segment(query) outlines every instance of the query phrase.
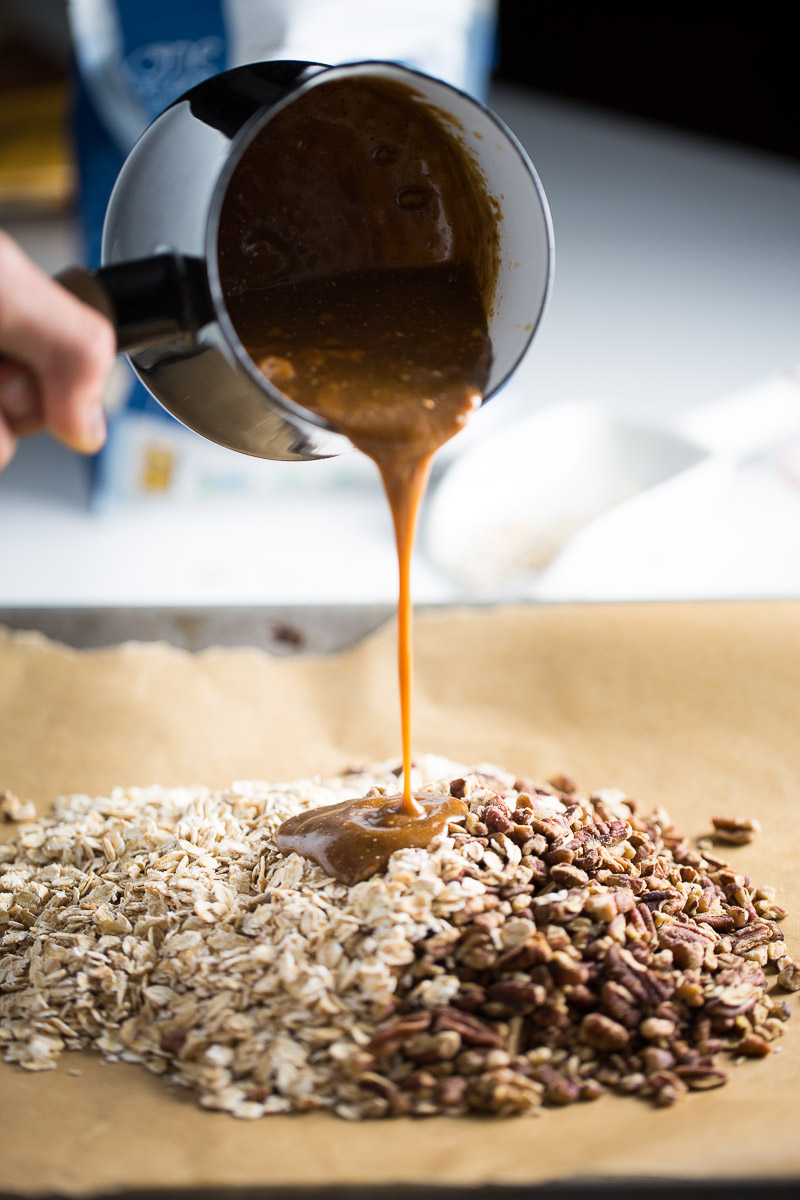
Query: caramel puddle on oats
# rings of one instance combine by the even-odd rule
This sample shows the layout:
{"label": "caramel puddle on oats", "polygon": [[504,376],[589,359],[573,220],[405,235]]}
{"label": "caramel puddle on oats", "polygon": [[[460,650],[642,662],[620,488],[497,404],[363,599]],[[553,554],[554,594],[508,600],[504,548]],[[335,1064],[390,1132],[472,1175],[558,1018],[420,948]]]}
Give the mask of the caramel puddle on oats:
{"label": "caramel puddle on oats", "polygon": [[352,885],[372,875],[385,866],[393,852],[406,847],[425,847],[451,821],[463,820],[468,808],[463,801],[452,796],[418,793],[414,797],[416,809],[409,811],[402,796],[387,796],[381,793],[370,793],[365,797],[298,814],[286,820],[279,828],[276,839],[278,847],[284,854],[294,851],[318,863],[327,874],[348,885]]}
{"label": "caramel puddle on oats", "polygon": [[403,790],[401,796],[371,796],[289,819],[278,833],[278,846],[311,857],[337,878],[349,883],[373,873],[401,846],[426,845],[465,806],[449,797],[414,796],[411,787],[412,614],[410,568],[418,515],[435,451],[458,431],[482,399],[491,361],[486,298],[493,294],[498,262],[497,215],[477,168],[440,115],[416,101],[410,88],[378,79],[323,82],[277,113],[254,140],[231,178],[220,220],[219,265],[229,313],[244,346],[276,388],[347,435],[378,466],[391,509],[398,551],[398,662],[403,754]]}

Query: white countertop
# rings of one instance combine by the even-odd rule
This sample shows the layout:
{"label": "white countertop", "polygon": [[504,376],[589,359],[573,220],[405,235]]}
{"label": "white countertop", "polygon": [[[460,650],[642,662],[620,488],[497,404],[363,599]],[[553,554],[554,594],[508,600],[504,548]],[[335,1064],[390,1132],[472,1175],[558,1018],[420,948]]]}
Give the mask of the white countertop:
{"label": "white countertop", "polygon": [[[669,423],[697,404],[753,385],[800,360],[800,165],[585,109],[516,89],[496,89],[491,102],[525,146],[541,174],[557,230],[555,284],[551,304],[530,352],[509,386],[482,411],[447,456],[477,444],[495,429],[556,402],[593,396],[645,418]],[[348,487],[336,484],[337,466],[300,463],[297,486],[269,485],[267,463],[263,496],[245,499],[142,503],[99,514],[88,510],[88,476],[84,462],[42,436],[27,442],[0,478],[0,607],[324,603],[375,603],[393,599],[396,575],[388,516],[369,476]],[[510,582],[495,594],[556,599],[800,596],[800,442],[788,437],[776,448],[740,465],[659,544],[659,552],[598,559],[598,548],[573,570],[566,592]],[[7,224],[9,230],[47,270],[56,270],[76,256],[74,228],[67,222]],[[419,602],[467,599],[470,595],[426,559],[423,540],[415,565],[415,593]]]}

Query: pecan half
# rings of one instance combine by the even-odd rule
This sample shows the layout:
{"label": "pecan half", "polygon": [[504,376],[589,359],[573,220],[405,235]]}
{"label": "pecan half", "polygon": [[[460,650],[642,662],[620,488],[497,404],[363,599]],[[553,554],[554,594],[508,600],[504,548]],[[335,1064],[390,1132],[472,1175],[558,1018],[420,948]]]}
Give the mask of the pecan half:
{"label": "pecan half", "polygon": [[461,1035],[453,1030],[441,1030],[435,1033],[421,1032],[415,1034],[403,1044],[403,1052],[405,1056],[420,1065],[428,1065],[444,1061],[448,1061],[456,1057],[461,1048]]}
{"label": "pecan half", "polygon": [[604,1008],[612,1018],[629,1028],[634,1028],[638,1026],[642,1018],[641,1010],[636,1004],[630,992],[623,986],[613,981],[605,981],[601,989],[601,997]]}
{"label": "pecan half", "polygon": [[772,930],[766,923],[756,921],[747,924],[730,935],[731,943],[736,953],[740,954],[752,949],[757,946],[772,940],[773,934]]}
{"label": "pecan half", "polygon": [[425,1011],[404,1016],[385,1025],[376,1032],[367,1044],[366,1051],[378,1058],[387,1057],[395,1053],[412,1036],[429,1028],[432,1021],[432,1013]]}
{"label": "pecan half", "polygon": [[626,840],[631,831],[629,824],[625,821],[613,820],[608,822],[601,821],[583,826],[575,835],[575,840],[580,843],[596,842],[606,846],[618,844]]}
{"label": "pecan half", "polygon": [[687,1093],[687,1084],[676,1074],[668,1069],[663,1071],[655,1072],[648,1078],[648,1083],[653,1090],[655,1104],[659,1107],[666,1107],[672,1105]]}
{"label": "pecan half", "polygon": [[787,991],[794,992],[800,990],[800,967],[794,962],[790,960],[783,965],[779,972],[777,981],[780,986]]}
{"label": "pecan half", "polygon": [[572,795],[579,791],[579,786],[576,780],[570,775],[566,773],[560,773],[549,778],[548,783],[558,791],[564,794]]}
{"label": "pecan half", "polygon": [[601,1051],[613,1052],[627,1046],[630,1040],[630,1035],[628,1031],[623,1025],[600,1013],[588,1013],[581,1022],[580,1031],[581,1040],[587,1044]]}
{"label": "pecan half", "polygon": [[532,1068],[532,1078],[544,1085],[544,1099],[546,1103],[559,1106],[570,1104],[581,1098],[581,1086],[578,1082],[566,1078],[553,1068],[545,1065]]}
{"label": "pecan half", "polygon": [[498,1047],[502,1046],[502,1039],[497,1031],[488,1024],[476,1017],[455,1008],[445,1008],[436,1011],[435,1020],[435,1030],[439,1032],[449,1030],[459,1034],[463,1042],[471,1046]]}
{"label": "pecan half", "polygon": [[505,808],[498,805],[491,805],[487,807],[483,820],[489,832],[513,834],[515,830],[515,824],[510,818],[508,812]]}
{"label": "pecan half", "polygon": [[501,1004],[514,1013],[527,1013],[545,1002],[547,994],[545,988],[538,984],[525,981],[506,981],[492,985],[487,989],[486,997],[489,1002]]}
{"label": "pecan half", "polygon": [[761,824],[756,818],[712,817],[713,835],[716,841],[725,844],[737,845],[750,843],[761,831]]}
{"label": "pecan half", "polygon": [[622,984],[639,1004],[656,1005],[670,997],[674,992],[675,984],[671,976],[654,972],[636,961],[630,952],[616,945],[611,945],[604,964],[610,978]]}
{"label": "pecan half", "polygon": [[688,1065],[678,1065],[674,1070],[674,1074],[684,1082],[692,1090],[707,1090],[724,1085],[728,1079],[727,1073],[720,1068],[700,1065],[696,1066]]}
{"label": "pecan half", "polygon": [[750,1057],[765,1057],[771,1053],[771,1048],[768,1042],[761,1036],[755,1033],[748,1033],[734,1047],[735,1052]]}

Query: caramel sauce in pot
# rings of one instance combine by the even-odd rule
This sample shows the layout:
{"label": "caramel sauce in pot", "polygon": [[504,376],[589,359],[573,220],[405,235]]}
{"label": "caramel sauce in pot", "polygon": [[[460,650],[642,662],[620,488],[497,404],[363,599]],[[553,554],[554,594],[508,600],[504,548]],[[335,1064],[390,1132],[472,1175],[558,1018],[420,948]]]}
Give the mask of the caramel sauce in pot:
{"label": "caramel sauce in pot", "polygon": [[342,882],[353,882],[379,870],[395,848],[424,845],[466,810],[460,800],[411,793],[412,615],[410,569],[418,513],[435,451],[459,430],[481,401],[492,361],[487,316],[498,271],[497,212],[477,167],[445,115],[423,103],[411,87],[377,78],[320,82],[279,112],[258,133],[232,175],[220,217],[218,258],[227,308],[240,340],[268,379],[286,395],[348,436],[379,468],[391,509],[399,554],[398,657],[403,752],[403,789],[400,797],[373,796],[310,812],[286,821],[278,833],[278,847],[307,855]]}

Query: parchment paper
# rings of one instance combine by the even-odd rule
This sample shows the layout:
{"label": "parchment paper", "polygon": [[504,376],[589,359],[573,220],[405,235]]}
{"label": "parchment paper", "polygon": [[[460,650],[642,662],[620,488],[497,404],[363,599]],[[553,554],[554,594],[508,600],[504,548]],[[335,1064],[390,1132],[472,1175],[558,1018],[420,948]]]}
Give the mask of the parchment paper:
{"label": "parchment paper", "polygon": [[[490,760],[527,775],[567,770],[589,787],[618,784],[643,801],[666,805],[686,833],[707,832],[711,813],[759,817],[765,827],[761,839],[728,855],[759,882],[777,884],[779,901],[792,912],[784,926],[790,949],[800,958],[800,603],[657,605],[441,613],[417,621],[416,748],[468,761]],[[0,1065],[0,1191],[90,1193],[121,1188],[411,1183],[532,1183],[575,1176],[800,1176],[800,1005],[792,998],[795,1015],[778,1054],[733,1070],[730,1085],[662,1111],[636,1100],[608,1098],[526,1120],[400,1120],[353,1125],[319,1114],[244,1122],[201,1110],[139,1067],[105,1064],[89,1054],[66,1055],[59,1071],[34,1074]],[[353,650],[335,658],[280,661],[249,650],[210,650],[194,657],[163,645],[129,645],[108,651],[75,653],[30,635],[0,635],[0,785],[46,806],[59,791],[104,792],[115,784],[225,784],[239,777],[289,778],[336,769],[357,758],[383,758],[399,752],[393,629],[386,628]]]}

